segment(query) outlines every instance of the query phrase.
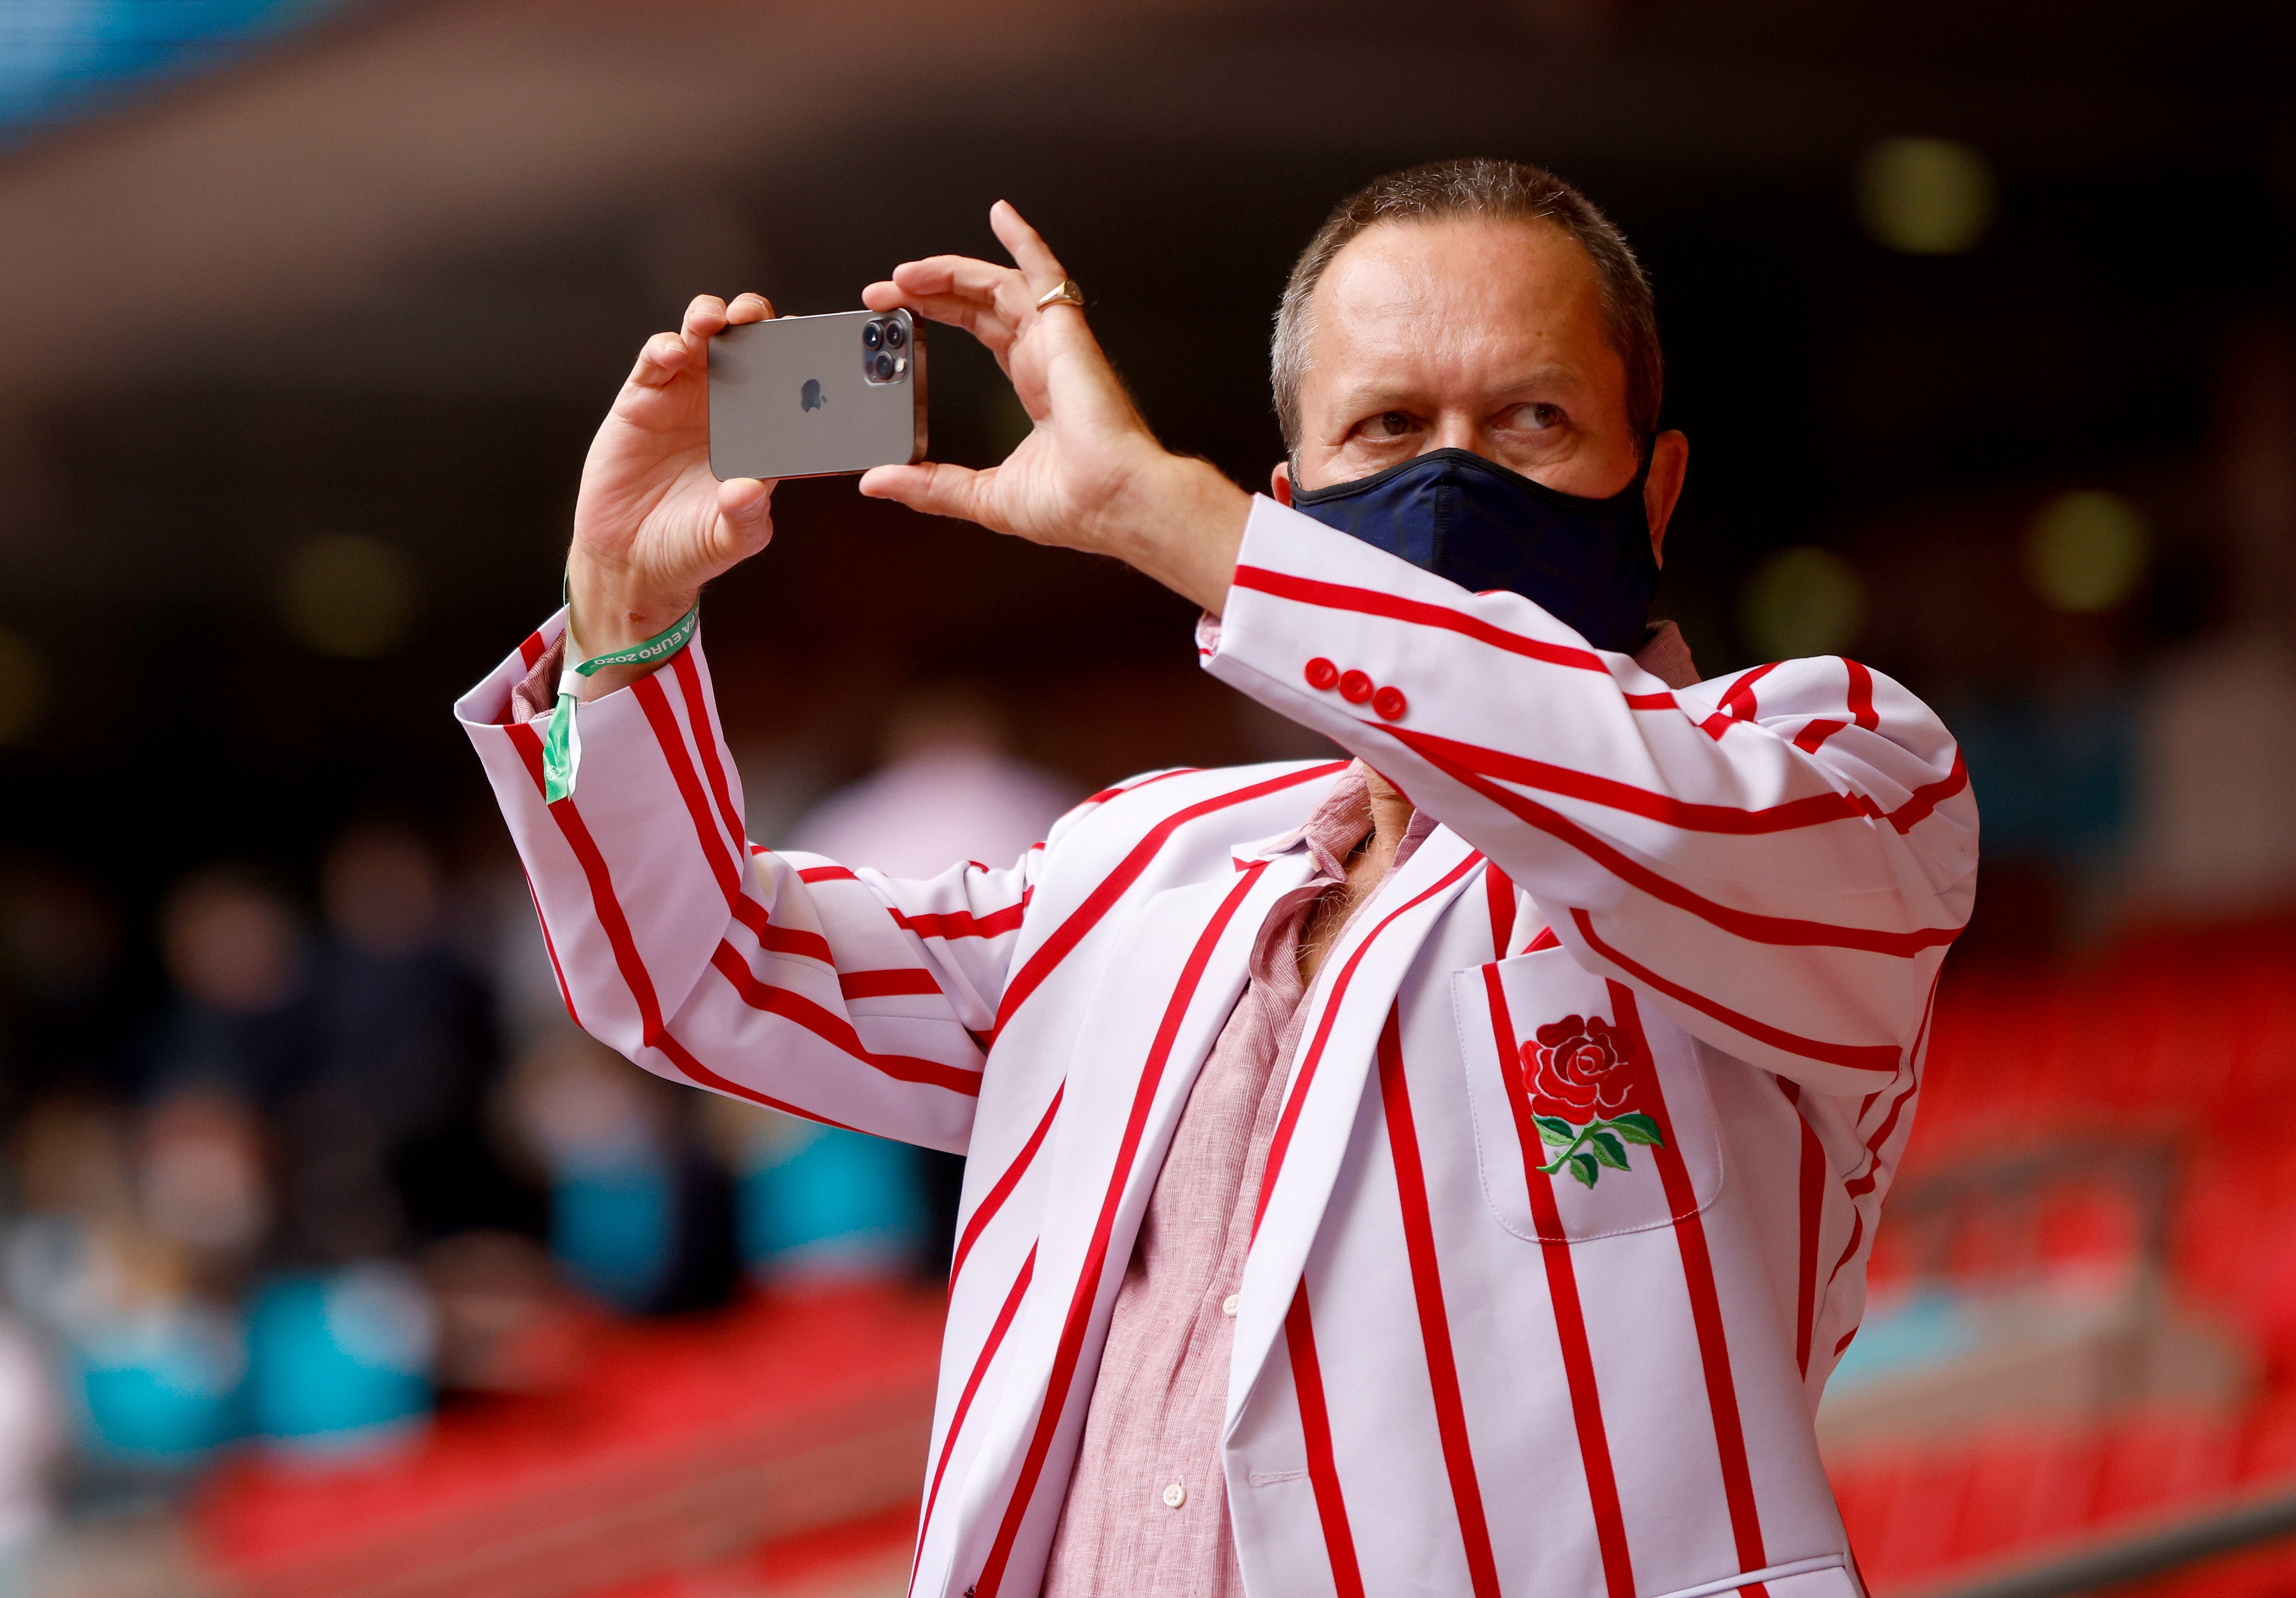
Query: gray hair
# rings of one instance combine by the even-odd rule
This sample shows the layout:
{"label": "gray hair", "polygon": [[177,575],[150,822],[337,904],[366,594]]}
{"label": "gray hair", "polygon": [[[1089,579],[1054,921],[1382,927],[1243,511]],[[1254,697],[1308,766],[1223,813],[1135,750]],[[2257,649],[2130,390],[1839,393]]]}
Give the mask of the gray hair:
{"label": "gray hair", "polygon": [[1287,451],[1297,452],[1300,436],[1300,400],[1313,329],[1312,299],[1316,286],[1340,251],[1367,228],[1383,222],[1435,221],[1470,217],[1555,224],[1584,247],[1596,269],[1606,335],[1626,365],[1628,416],[1639,443],[1656,430],[1663,389],[1663,366],[1652,291],[1640,264],[1619,229],[1573,186],[1539,167],[1488,158],[1466,158],[1425,164],[1382,176],[1342,202],[1325,220],[1292,267],[1276,314],[1270,363],[1275,404]]}

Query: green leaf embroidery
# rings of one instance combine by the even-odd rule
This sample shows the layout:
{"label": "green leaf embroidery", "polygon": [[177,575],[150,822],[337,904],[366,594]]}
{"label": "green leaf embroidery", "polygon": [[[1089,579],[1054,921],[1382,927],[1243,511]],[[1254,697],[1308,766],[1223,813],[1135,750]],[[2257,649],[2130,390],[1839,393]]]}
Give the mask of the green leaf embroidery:
{"label": "green leaf embroidery", "polygon": [[1534,1119],[1538,1128],[1543,1142],[1550,1145],[1561,1146],[1571,1143],[1575,1140],[1577,1129],[1568,1120],[1554,1116],[1534,1116]]}
{"label": "green leaf embroidery", "polygon": [[1569,1164],[1574,1176],[1588,1188],[1594,1188],[1599,1175],[1599,1167],[1595,1157],[1579,1151],[1570,1156]]}
{"label": "green leaf embroidery", "polygon": [[1595,1130],[1591,1133],[1588,1140],[1598,1160],[1603,1164],[1622,1171],[1629,1169],[1625,1150],[1616,1136],[1607,1130]]}
{"label": "green leaf embroidery", "polygon": [[1664,1141],[1654,1120],[1647,1115],[1640,1112],[1629,1112],[1610,1119],[1606,1125],[1628,1142],[1647,1146],[1664,1147]]}

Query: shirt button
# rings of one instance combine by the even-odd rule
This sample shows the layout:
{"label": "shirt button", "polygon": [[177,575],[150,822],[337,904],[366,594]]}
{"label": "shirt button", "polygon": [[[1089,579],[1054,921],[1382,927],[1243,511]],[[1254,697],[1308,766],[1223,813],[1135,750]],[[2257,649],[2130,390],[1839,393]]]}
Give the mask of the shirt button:
{"label": "shirt button", "polygon": [[1384,686],[1378,689],[1372,698],[1373,709],[1382,718],[1392,721],[1401,719],[1407,711],[1407,699],[1399,690],[1392,686]]}
{"label": "shirt button", "polygon": [[1334,663],[1325,658],[1318,657],[1310,660],[1306,665],[1304,674],[1306,681],[1313,688],[1318,691],[1329,690],[1339,679],[1340,674]]}
{"label": "shirt button", "polygon": [[1175,1509],[1181,1507],[1185,1501],[1186,1494],[1182,1483],[1176,1481],[1165,1487],[1161,1495],[1162,1500],[1167,1506]]}
{"label": "shirt button", "polygon": [[1343,700],[1351,704],[1362,704],[1373,696],[1374,684],[1367,675],[1359,670],[1349,670],[1339,678],[1339,691]]}
{"label": "shirt button", "polygon": [[1221,1309],[1224,1315],[1233,1316],[1237,1314],[1240,1307],[1240,1295],[1231,1293],[1222,1301]]}

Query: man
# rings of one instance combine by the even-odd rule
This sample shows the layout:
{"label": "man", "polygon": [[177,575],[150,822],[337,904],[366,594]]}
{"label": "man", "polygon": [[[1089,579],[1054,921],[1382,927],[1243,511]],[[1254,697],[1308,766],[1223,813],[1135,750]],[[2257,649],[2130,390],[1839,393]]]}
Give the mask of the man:
{"label": "man", "polygon": [[[662,1075],[970,1156],[914,1587],[929,1594],[1725,1594],[1824,1598],[1857,1588],[1809,1423],[1824,1381],[1856,1328],[1877,1208],[1908,1127],[1936,971],[1971,903],[1976,815],[1953,741],[1909,693],[1852,661],[1797,660],[1696,684],[1676,635],[1644,625],[1662,535],[1685,476],[1685,440],[1656,429],[1660,371],[1648,287],[1619,234],[1578,193],[1535,168],[1465,160],[1383,178],[1336,211],[1297,266],[1279,317],[1274,373],[1290,455],[1262,499],[1158,447],[1102,357],[1063,268],[1008,205],[991,216],[1018,268],[949,257],[904,265],[864,299],[965,327],[996,353],[1036,426],[998,468],[881,467],[861,490],[1041,542],[1115,554],[1201,604],[1205,668],[1357,755],[1357,762],[1151,774],[1095,795],[1009,870],[964,865],[920,882],[749,847],[698,643],[660,665],[559,674],[673,629],[706,581],[767,542],[767,485],[709,478],[702,369],[711,332],[770,313],[758,297],[694,302],[682,332],[650,341],[586,463],[569,569],[577,655],[554,619],[461,705],[527,862],[570,1007],[597,1035]],[[579,792],[550,805],[542,730],[556,680],[581,692]]]}

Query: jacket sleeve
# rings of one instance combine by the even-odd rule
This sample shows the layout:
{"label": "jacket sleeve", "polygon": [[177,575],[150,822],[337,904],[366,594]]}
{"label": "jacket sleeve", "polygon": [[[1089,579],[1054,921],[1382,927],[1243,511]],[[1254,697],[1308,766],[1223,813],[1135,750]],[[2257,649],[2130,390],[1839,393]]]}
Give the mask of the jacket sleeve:
{"label": "jacket sleeve", "polygon": [[960,1152],[968,1140],[986,1045],[1044,845],[1007,870],[964,863],[929,881],[896,880],[811,856],[752,850],[744,835],[740,780],[722,736],[700,638],[652,677],[580,708],[582,753],[577,793],[552,806],[542,801],[541,724],[514,720],[510,694],[564,627],[562,611],[457,704],[457,713],[480,757],[522,860],[567,1008],[583,1028],[655,1073],[834,1124]]}
{"label": "jacket sleeve", "polygon": [[1868,1093],[1885,1085],[1917,1046],[1935,974],[1972,904],[1977,813],[1958,749],[1934,714],[1901,686],[1858,664],[1833,657],[1786,661],[1672,692],[1623,655],[1596,650],[1529,600],[1505,591],[1478,595],[1263,498],[1255,501],[1224,616],[1204,623],[1201,642],[1210,672],[1354,752],[1480,849],[1537,900],[1556,936],[1587,970],[1625,981],[1693,1033],[1728,1053],[1829,1093]]}

